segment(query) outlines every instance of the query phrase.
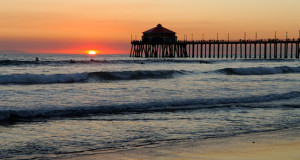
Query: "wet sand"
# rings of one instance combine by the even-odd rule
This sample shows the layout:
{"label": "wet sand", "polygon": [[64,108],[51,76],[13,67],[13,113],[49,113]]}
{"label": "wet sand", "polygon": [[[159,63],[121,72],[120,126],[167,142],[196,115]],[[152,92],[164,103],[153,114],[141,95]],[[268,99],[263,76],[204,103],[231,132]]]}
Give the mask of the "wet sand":
{"label": "wet sand", "polygon": [[205,160],[300,160],[300,127],[295,129],[292,129],[259,133],[245,134],[232,137],[206,139],[195,142],[184,142],[163,146],[149,146],[142,148],[133,149],[133,150],[120,151],[109,153],[98,153],[93,155],[89,155],[70,158],[71,159],[80,160],[78,159],[93,160],[154,160]]}

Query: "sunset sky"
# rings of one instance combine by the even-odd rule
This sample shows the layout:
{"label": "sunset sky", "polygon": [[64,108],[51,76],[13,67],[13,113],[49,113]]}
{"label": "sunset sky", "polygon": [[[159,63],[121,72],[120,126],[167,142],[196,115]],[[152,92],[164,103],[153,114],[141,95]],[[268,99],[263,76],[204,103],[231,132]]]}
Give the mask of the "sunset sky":
{"label": "sunset sky", "polygon": [[288,38],[298,38],[300,26],[300,0],[184,0],[148,0],[146,1],[136,0],[39,0],[1,0],[0,11],[0,50],[14,50],[25,51],[31,53],[83,53],[88,50],[96,50],[100,53],[129,53],[131,34],[139,39],[142,35],[142,32],[154,27],[159,23],[177,33],[178,39],[183,39],[184,33],[190,39],[192,33],[195,39],[202,39],[202,33],[205,39],[215,39],[218,32],[219,34],[219,39],[227,39],[227,33],[230,33],[230,39],[239,39],[244,37],[244,32],[247,32],[247,38],[254,38],[257,31],[259,38],[273,38],[276,30],[278,38],[285,38],[286,32],[288,32]]}

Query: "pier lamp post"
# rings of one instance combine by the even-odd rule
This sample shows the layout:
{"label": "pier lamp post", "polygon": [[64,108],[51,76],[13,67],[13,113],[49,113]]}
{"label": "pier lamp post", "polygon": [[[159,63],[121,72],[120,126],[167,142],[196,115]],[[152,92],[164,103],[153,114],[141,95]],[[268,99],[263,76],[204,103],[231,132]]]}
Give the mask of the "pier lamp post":
{"label": "pier lamp post", "polygon": [[256,31],[256,35],[255,38],[257,42],[257,33]]}
{"label": "pier lamp post", "polygon": [[230,38],[229,39],[230,36],[228,32],[228,42]]}

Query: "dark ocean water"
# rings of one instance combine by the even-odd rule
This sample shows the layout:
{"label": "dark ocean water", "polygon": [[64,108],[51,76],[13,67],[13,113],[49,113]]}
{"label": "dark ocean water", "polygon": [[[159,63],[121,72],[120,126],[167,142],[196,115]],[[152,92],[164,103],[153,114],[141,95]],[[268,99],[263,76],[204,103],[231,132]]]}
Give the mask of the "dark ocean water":
{"label": "dark ocean water", "polygon": [[[124,150],[143,147],[150,145],[161,145],[183,141],[200,141],[207,138],[214,138],[259,132],[265,132],[290,128],[299,127],[300,121],[300,60],[295,59],[281,60],[234,60],[208,59],[204,61],[199,59],[154,59],[130,58],[126,55],[98,55],[91,57],[87,55],[38,55],[29,54],[17,55],[2,55],[0,57],[0,159],[53,159],[109,151]],[[33,61],[38,56],[40,61]]]}

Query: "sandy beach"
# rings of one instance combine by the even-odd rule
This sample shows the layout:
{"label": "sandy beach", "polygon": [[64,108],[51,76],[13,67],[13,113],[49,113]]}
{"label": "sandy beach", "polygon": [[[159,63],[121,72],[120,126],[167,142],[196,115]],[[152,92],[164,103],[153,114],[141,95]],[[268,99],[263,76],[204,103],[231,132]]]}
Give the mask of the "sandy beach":
{"label": "sandy beach", "polygon": [[100,153],[91,155],[69,158],[71,159],[80,160],[78,159],[94,160],[98,159],[105,160],[109,160],[113,159],[118,160],[148,160],[152,159],[163,160],[194,160],[198,159],[205,160],[296,160],[300,159],[300,143],[299,128],[293,129],[260,133],[256,133],[243,135],[239,135],[234,137],[214,138],[207,139],[196,142],[188,142],[156,147],[150,146],[132,150],[120,151],[109,153]]}

